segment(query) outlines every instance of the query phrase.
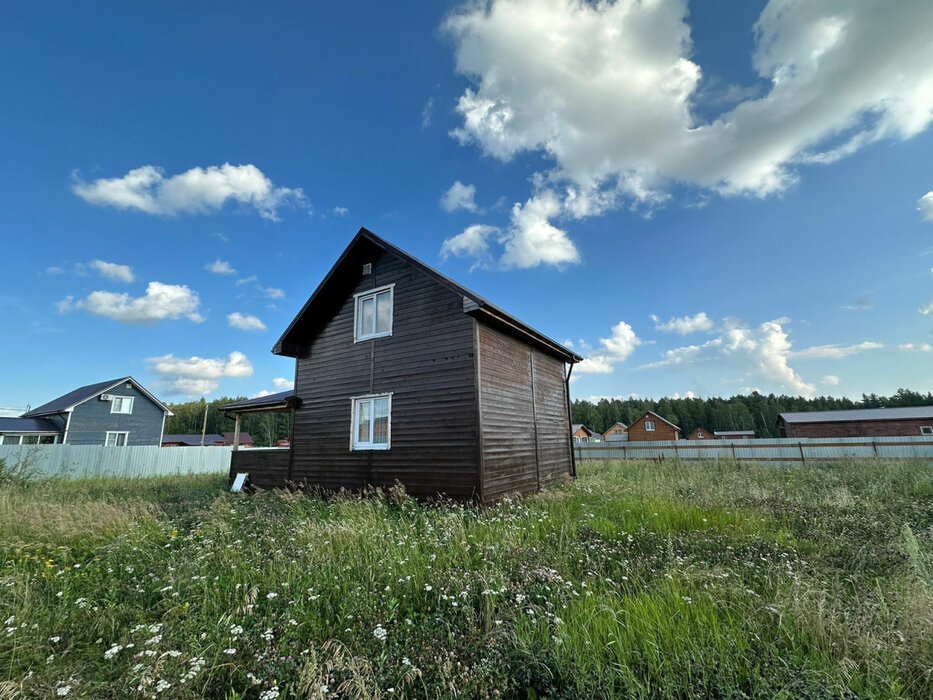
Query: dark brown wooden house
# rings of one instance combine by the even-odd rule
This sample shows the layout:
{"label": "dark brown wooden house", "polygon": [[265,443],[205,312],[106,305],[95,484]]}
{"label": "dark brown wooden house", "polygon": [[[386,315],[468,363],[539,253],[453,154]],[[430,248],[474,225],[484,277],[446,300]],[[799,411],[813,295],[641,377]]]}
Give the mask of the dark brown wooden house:
{"label": "dark brown wooden house", "polygon": [[[291,449],[234,451],[231,473],[246,471],[255,486],[279,486],[290,482],[332,490],[401,484],[416,496],[440,495],[488,503],[511,493],[526,493],[574,474],[569,411],[569,375],[579,356],[364,228],[360,230],[273,348],[275,354],[296,358],[295,390],[266,398],[271,409],[293,411]],[[229,414],[264,409],[263,398],[224,407]]]}
{"label": "dark brown wooden house", "polygon": [[794,438],[851,437],[864,437],[933,436],[933,406],[865,409],[812,412],[783,413],[778,416],[778,423],[782,437]]}
{"label": "dark brown wooden house", "polygon": [[629,442],[642,441],[670,441],[679,439],[680,428],[652,411],[648,411],[631,424],[628,429]]}

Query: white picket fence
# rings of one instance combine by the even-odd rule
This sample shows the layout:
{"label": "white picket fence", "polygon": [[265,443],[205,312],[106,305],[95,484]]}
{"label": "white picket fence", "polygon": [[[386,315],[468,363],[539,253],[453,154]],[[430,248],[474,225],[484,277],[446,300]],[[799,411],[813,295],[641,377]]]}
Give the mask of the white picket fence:
{"label": "white picket fence", "polygon": [[134,478],[188,474],[211,473],[228,473],[230,464],[232,447],[176,447],[142,446],[118,447],[63,445],[0,445],[0,458],[9,470],[25,463],[48,477],[81,478],[108,476]]}
{"label": "white picket fence", "polygon": [[632,441],[574,445],[574,455],[577,460],[600,459],[677,459],[683,461],[713,461],[722,459],[780,465],[825,463],[846,459],[866,459],[883,458],[892,459],[919,458],[933,462],[933,438],[922,436],[904,437],[849,438],[766,438],[737,440]]}

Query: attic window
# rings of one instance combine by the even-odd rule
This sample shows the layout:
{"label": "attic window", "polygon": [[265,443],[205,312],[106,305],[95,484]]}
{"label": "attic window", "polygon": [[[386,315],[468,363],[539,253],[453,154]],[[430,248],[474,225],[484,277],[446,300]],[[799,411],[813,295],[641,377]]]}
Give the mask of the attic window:
{"label": "attic window", "polygon": [[111,402],[111,413],[132,414],[133,409],[134,397],[117,396],[113,395]]}
{"label": "attic window", "polygon": [[645,429],[647,432],[651,432],[655,431],[655,421],[651,420],[646,420],[645,423]]}
{"label": "attic window", "polygon": [[369,275],[372,273],[372,265],[371,263],[367,263],[363,265],[363,269],[362,273],[364,276]]}
{"label": "attic window", "polygon": [[393,304],[394,284],[355,295],[354,334],[354,342],[392,335],[393,319]]}

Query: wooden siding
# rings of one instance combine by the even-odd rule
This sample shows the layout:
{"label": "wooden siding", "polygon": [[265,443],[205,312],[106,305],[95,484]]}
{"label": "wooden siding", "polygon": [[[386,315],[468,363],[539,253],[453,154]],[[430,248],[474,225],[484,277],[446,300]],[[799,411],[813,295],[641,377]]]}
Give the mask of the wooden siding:
{"label": "wooden siding", "polygon": [[[667,441],[679,439],[679,430],[659,418],[649,415],[643,415],[629,426],[628,433],[630,442],[643,441]],[[645,429],[645,420],[653,420],[655,423],[655,431],[649,431]]]}
{"label": "wooden siding", "polygon": [[[236,450],[231,452],[229,479],[231,485],[237,472],[249,472],[251,485],[261,488],[281,487],[287,483],[290,457],[290,451],[285,449],[260,449]],[[208,449],[206,448],[190,448],[194,449]]]}
{"label": "wooden siding", "polygon": [[[314,336],[302,340],[296,371],[296,394],[302,404],[294,413],[291,479],[329,489],[360,488],[368,484],[390,486],[398,479],[413,495],[426,496],[442,493],[458,499],[473,498],[478,489],[477,418],[473,345],[474,320],[464,314],[462,297],[390,253],[375,250],[371,256],[351,259],[357,281],[338,308]],[[392,392],[391,449],[384,451],[350,451],[351,397],[368,394]],[[392,336],[353,343],[354,294],[394,283]],[[372,274],[362,276],[362,263],[372,262]]]}
{"label": "wooden siding", "polygon": [[815,423],[788,423],[782,426],[782,432],[788,437],[800,438],[805,437],[813,438],[832,437],[878,437],[921,436],[920,427],[925,426],[933,426],[933,419],[911,419],[896,420],[842,421]]}
{"label": "wooden siding", "polygon": [[537,490],[543,484],[571,474],[571,459],[569,441],[569,427],[562,362],[532,349],[527,345],[483,324],[478,325],[480,413],[484,477],[483,501],[490,502],[511,493],[527,493]]}
{"label": "wooden siding", "polygon": [[111,413],[112,402],[100,400],[98,395],[74,407],[66,438],[67,444],[76,445],[104,445],[107,431],[129,431],[127,446],[160,445],[165,411],[134,386],[127,388],[124,382],[106,393],[116,396],[134,397],[132,414],[123,414]]}

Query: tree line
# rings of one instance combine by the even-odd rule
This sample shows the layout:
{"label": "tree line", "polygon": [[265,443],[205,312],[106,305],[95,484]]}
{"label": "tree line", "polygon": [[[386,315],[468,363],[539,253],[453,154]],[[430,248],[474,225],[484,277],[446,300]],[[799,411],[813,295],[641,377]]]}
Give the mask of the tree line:
{"label": "tree line", "polygon": [[604,432],[617,421],[629,425],[649,410],[680,427],[681,437],[685,437],[698,427],[713,431],[742,430],[754,430],[757,437],[780,437],[777,421],[779,413],[870,408],[933,405],[933,392],[923,393],[901,388],[889,397],[863,393],[861,400],[823,396],[810,399],[797,396],[753,393],[746,395],[736,395],[729,398],[715,397],[706,398],[616,399],[603,399],[595,404],[585,400],[575,400],[572,404],[572,423],[581,423],[593,430]]}
{"label": "tree line", "polygon": [[[235,419],[226,417],[221,410],[221,406],[246,399],[248,397],[223,397],[207,402],[203,397],[199,400],[167,405],[174,415],[167,418],[165,426],[165,434],[201,434],[205,421],[205,406],[207,410],[206,434],[218,434],[235,431]],[[247,432],[254,440],[256,446],[272,446],[276,440],[291,435],[291,413],[251,413],[242,415],[241,424],[241,432]]]}

